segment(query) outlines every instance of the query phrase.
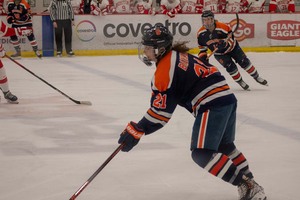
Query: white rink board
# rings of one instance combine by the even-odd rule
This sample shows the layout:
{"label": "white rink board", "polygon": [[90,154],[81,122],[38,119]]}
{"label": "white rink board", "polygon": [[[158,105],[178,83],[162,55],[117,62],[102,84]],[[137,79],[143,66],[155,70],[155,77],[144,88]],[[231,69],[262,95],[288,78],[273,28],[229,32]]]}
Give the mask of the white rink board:
{"label": "white rink board", "polygon": [[[175,40],[186,41],[190,41],[189,47],[197,47],[197,40],[196,38],[197,32],[201,25],[201,15],[197,14],[182,14],[171,19],[164,15],[157,15],[153,16],[143,15],[111,15],[105,16],[79,15],[75,15],[75,25],[73,28],[73,50],[117,50],[136,49],[140,41],[143,30],[151,25],[160,23],[168,27],[174,35]],[[239,40],[242,47],[259,47],[282,46],[300,46],[300,14],[239,14],[240,24],[235,36]],[[33,16],[34,32],[40,48],[42,48],[42,16]],[[236,18],[235,14],[216,14],[216,19],[234,26],[236,25]],[[23,51],[31,51],[31,47],[25,37],[21,42]],[[7,51],[13,50],[13,46],[8,44],[10,38],[2,39],[1,40]],[[5,22],[5,15],[0,18]],[[45,31],[47,32],[53,31],[53,29]],[[280,36],[282,38],[274,38]]]}

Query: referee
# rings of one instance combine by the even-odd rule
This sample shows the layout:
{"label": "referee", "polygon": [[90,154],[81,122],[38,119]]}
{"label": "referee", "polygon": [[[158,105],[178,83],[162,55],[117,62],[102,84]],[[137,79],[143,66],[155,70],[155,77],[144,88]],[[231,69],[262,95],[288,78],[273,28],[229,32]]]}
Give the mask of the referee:
{"label": "referee", "polygon": [[64,33],[64,35],[65,46],[66,52],[69,57],[74,56],[74,54],[72,50],[72,26],[74,26],[74,14],[70,0],[52,0],[50,3],[50,16],[53,23],[53,26],[55,30],[55,39],[57,50],[57,57],[61,57],[62,55],[62,39]]}

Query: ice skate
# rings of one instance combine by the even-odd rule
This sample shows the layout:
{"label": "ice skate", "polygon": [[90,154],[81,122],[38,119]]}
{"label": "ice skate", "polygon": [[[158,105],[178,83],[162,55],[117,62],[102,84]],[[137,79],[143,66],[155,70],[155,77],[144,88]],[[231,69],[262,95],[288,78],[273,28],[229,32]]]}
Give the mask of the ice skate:
{"label": "ice skate", "polygon": [[72,57],[76,55],[71,51],[67,53],[68,57]]}
{"label": "ice skate", "polygon": [[56,56],[58,57],[62,57],[62,52],[58,51],[57,50]]}
{"label": "ice skate", "polygon": [[10,57],[14,59],[21,59],[21,53],[22,52],[18,51],[16,53],[11,55]]}
{"label": "ice skate", "polygon": [[266,80],[258,76],[258,77],[254,79],[259,83],[263,85],[268,86],[268,84]]}
{"label": "ice skate", "polygon": [[17,96],[13,95],[10,91],[6,92],[2,92],[4,93],[4,97],[7,101],[8,103],[17,104],[19,103],[18,100]]}
{"label": "ice skate", "polygon": [[42,54],[37,50],[38,51],[34,51],[36,56],[39,58],[42,58]]}
{"label": "ice skate", "polygon": [[249,85],[242,80],[241,80],[237,82],[244,90],[250,91]]}
{"label": "ice skate", "polygon": [[241,184],[238,187],[239,200],[266,200],[267,198],[264,192],[264,189],[252,179],[248,178],[247,176],[243,175],[243,180]]}

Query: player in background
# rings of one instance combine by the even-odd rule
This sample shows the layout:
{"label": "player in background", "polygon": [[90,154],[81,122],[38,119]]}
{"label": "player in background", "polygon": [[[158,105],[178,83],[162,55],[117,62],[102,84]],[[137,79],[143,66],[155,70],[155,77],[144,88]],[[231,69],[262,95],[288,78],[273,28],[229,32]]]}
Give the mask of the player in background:
{"label": "player in background", "polygon": [[270,0],[269,7],[269,12],[273,13],[277,12],[282,13],[294,13],[295,11],[295,4],[294,0]]}
{"label": "player in background", "polygon": [[202,13],[202,3],[201,5],[200,0],[181,0],[181,3],[182,13]]}
{"label": "player in background", "polygon": [[248,0],[248,4],[247,9],[248,7],[248,13],[264,13],[265,7],[265,0]]}
{"label": "player in background", "polygon": [[203,7],[203,11],[209,10],[214,13],[223,13],[225,9],[224,1],[222,0],[200,0],[200,4],[201,3]]}
{"label": "player in background", "polygon": [[[7,23],[12,24],[12,28],[28,27],[32,28],[32,20],[30,14],[30,7],[26,0],[9,0],[7,12]],[[21,49],[19,39],[16,35],[10,37],[11,41],[16,51],[16,53],[10,56],[13,58],[20,58],[21,56]],[[38,58],[41,58],[42,56],[38,49],[38,45],[33,32],[31,34],[27,36],[28,39],[31,45],[33,50]]]}
{"label": "player in background", "polygon": [[[100,15],[104,16],[108,14],[109,10],[109,8],[110,4],[108,0],[96,0],[96,6],[94,10],[94,13],[95,15]],[[98,11],[98,14],[97,13]]]}
{"label": "player in background", "polygon": [[173,37],[166,27],[158,25],[145,30],[139,50],[139,57],[148,66],[154,62],[156,67],[151,84],[152,93],[150,103],[150,107],[141,120],[137,123],[130,121],[120,136],[118,143],[124,145],[121,150],[127,152],[137,145],[143,135],[148,135],[157,131],[165,126],[171,118],[177,106],[181,106],[194,116],[194,122],[190,148],[192,158],[197,165],[206,170],[212,175],[234,186],[237,186],[240,200],[266,200],[263,188],[255,182],[253,174],[250,170],[248,162],[242,152],[237,149],[234,142],[235,136],[237,99],[230,89],[226,81],[217,68],[206,61],[202,61],[197,57],[187,53],[188,49],[184,42],[173,44]]}
{"label": "player in background", "polygon": [[113,6],[111,6],[110,11],[111,12],[114,14],[129,14],[133,13],[133,9],[134,1],[132,0],[113,0]]}
{"label": "player in background", "polygon": [[239,45],[238,41],[235,38],[230,27],[226,24],[218,21],[214,19],[214,14],[210,11],[204,11],[201,17],[203,26],[198,30],[197,34],[197,38],[200,51],[198,55],[202,60],[207,60],[207,50],[210,49],[214,54],[215,59],[223,66],[233,79],[236,82],[245,90],[249,90],[249,84],[245,83],[235,63],[239,64],[243,69],[259,83],[263,85],[267,85],[267,81],[259,76],[259,74],[257,70],[243,51]]}
{"label": "player in background", "polygon": [[[91,12],[88,13],[97,16],[102,15],[107,15],[107,11],[108,5],[109,5],[108,0],[94,0],[90,2],[89,3],[89,9],[86,9],[86,2],[85,0],[81,0],[81,2],[79,8],[79,14],[84,14],[84,10],[85,9]],[[85,13],[85,14],[89,14],[87,13]]]}
{"label": "player in background", "polygon": [[[4,97],[7,101],[7,102],[15,104],[19,103],[18,100],[17,96],[16,96],[10,92],[8,81],[5,69],[1,60],[0,58],[0,89],[2,90]],[[26,35],[30,35],[32,33],[32,29],[29,27],[10,28],[8,27],[0,20],[0,37],[7,37],[15,35],[20,36]],[[0,56],[1,58],[4,57],[6,52],[5,51],[1,43],[0,44]]]}
{"label": "player in background", "polygon": [[166,15],[170,17],[171,18],[175,17],[175,15],[182,12],[181,3],[180,5],[180,0],[161,0],[160,7],[161,13]]}
{"label": "player in background", "polygon": [[152,7],[152,5],[153,1],[151,0],[137,0],[134,6],[134,13],[141,14],[147,14],[154,15],[156,14],[155,10],[156,9]]}
{"label": "player in background", "polygon": [[248,1],[246,0],[226,0],[224,4],[225,9],[225,13],[243,13],[247,12]]}

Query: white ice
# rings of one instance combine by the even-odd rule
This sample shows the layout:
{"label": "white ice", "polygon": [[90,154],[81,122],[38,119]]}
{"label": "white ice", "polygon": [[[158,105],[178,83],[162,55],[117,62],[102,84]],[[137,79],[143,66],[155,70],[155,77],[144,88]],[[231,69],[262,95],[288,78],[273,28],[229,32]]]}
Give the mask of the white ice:
{"label": "white ice", "polygon": [[[8,59],[3,59],[9,80],[11,91],[19,97],[21,103],[17,105],[7,104],[2,95],[0,106],[0,200],[68,200],[111,154],[118,146],[117,141],[121,132],[129,121],[138,121],[148,109],[151,92],[150,83],[154,69],[147,67],[135,56],[77,57],[70,58],[24,58],[17,61],[31,71],[76,100],[93,102],[93,106],[77,105]],[[269,87],[260,85],[242,70],[240,70],[245,80],[251,86],[251,91],[244,91],[234,82],[223,68],[219,67],[227,79],[238,99],[238,108],[236,145],[246,155],[256,179],[264,188],[269,200],[298,200],[300,193],[300,78],[299,53],[251,53],[247,54],[263,78],[268,79]],[[87,200],[233,200],[237,199],[237,189],[207,173],[192,161],[189,149],[193,117],[186,111],[178,106],[169,124],[157,132],[142,138],[138,146],[129,153],[120,152],[83,191],[76,199]],[[211,62],[219,66],[212,57]]]}

